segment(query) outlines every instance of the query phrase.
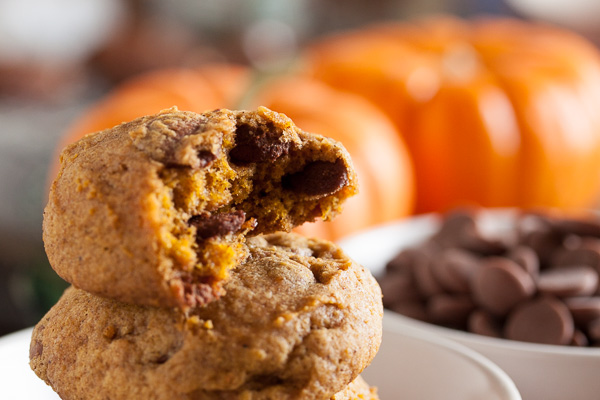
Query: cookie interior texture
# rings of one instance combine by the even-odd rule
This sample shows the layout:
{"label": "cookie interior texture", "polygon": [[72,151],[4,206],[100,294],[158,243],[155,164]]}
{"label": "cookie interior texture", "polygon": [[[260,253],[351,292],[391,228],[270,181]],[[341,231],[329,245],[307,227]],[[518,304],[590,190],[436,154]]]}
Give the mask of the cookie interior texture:
{"label": "cookie interior texture", "polygon": [[[96,296],[75,288],[70,288],[34,329],[30,351],[31,365],[35,372],[66,400],[84,398],[92,400],[109,398],[115,400],[136,398],[171,399],[241,399],[266,400],[371,398],[376,400],[375,394],[363,385],[341,393],[374,358],[381,340],[381,324],[383,312],[379,287],[369,272],[346,257],[340,249],[328,242],[281,233],[249,239],[249,256],[244,265],[234,270],[226,284],[226,294],[188,316],[174,309],[132,305]],[[352,397],[352,393],[363,393],[362,397]]]}
{"label": "cookie interior texture", "polygon": [[342,202],[357,191],[355,174],[349,156],[343,147],[333,140],[301,131],[286,116],[262,107],[255,111],[217,110],[201,114],[170,109],[90,135],[67,147],[61,156],[61,169],[52,187],[44,218],[44,241],[51,266],[66,280],[78,287],[100,295],[138,304],[182,307],[187,310],[207,303],[223,295],[222,282],[227,279],[229,271],[247,257],[246,236],[279,231],[289,231],[298,225],[317,218],[330,219],[339,211]]}

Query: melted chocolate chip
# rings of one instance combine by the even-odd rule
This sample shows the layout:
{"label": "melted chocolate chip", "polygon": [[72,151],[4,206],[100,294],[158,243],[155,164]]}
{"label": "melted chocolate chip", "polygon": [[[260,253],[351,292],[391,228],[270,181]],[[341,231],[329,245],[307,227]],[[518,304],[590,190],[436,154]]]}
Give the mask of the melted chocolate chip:
{"label": "melted chocolate chip", "polygon": [[190,224],[196,227],[196,234],[198,239],[206,239],[218,236],[222,236],[239,231],[245,221],[246,217],[245,211],[238,210],[230,213],[210,214],[199,215],[192,217],[189,221]]}
{"label": "melted chocolate chip", "polygon": [[165,121],[166,125],[180,138],[194,134],[205,122],[202,118],[194,119],[189,119],[173,119]]}
{"label": "melted chocolate chip", "polygon": [[199,163],[198,167],[200,168],[204,168],[208,166],[214,161],[218,158],[218,157],[211,152],[206,150],[202,150],[197,153]]}
{"label": "melted chocolate chip", "polygon": [[176,153],[174,148],[166,151],[162,161],[167,167],[172,168],[190,168],[199,169],[208,167],[214,161],[217,159],[217,156],[211,152],[207,150],[201,150],[197,152],[197,159],[183,162],[179,158]]}
{"label": "melted chocolate chip", "polygon": [[315,161],[305,165],[303,169],[295,173],[284,176],[282,183],[283,187],[297,193],[312,196],[324,196],[332,194],[336,192],[348,183],[348,172],[343,160],[339,159],[335,162]]}
{"label": "melted chocolate chip", "polygon": [[281,132],[269,123],[265,127],[261,126],[253,129],[250,125],[242,124],[237,127],[236,134],[236,145],[230,152],[230,157],[233,163],[240,165],[262,162],[273,161],[288,153],[291,143],[281,142]]}
{"label": "melted chocolate chip", "polygon": [[197,307],[201,307],[213,301],[219,297],[218,289],[215,287],[214,278],[209,276],[195,276],[189,273],[181,272],[179,276],[171,281],[170,282],[171,289],[177,297],[180,304],[188,308],[193,309]]}
{"label": "melted chocolate chip", "polygon": [[155,360],[154,359],[154,363],[159,364],[163,364],[170,359],[170,356],[168,354],[164,354],[160,356]]}

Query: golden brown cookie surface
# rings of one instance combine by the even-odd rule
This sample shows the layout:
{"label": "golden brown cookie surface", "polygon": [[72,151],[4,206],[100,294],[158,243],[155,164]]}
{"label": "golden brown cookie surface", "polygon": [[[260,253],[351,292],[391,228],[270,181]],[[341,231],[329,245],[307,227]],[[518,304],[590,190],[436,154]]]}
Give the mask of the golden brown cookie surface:
{"label": "golden brown cookie surface", "polygon": [[368,385],[360,375],[352,382],[342,391],[332,396],[330,400],[379,400],[377,393],[377,389]]}
{"label": "golden brown cookie surface", "polygon": [[187,318],[178,310],[127,304],[96,296],[74,288],[68,289],[60,300],[35,328],[31,344],[31,367],[65,399],[122,399],[141,398],[164,399],[327,399],[344,389],[371,361],[379,347],[381,336],[382,306],[380,289],[370,273],[347,258],[341,250],[329,242],[280,233],[248,239],[249,256],[245,264],[233,270],[225,286],[226,294],[218,300],[210,303]]}
{"label": "golden brown cookie surface", "polygon": [[77,287],[99,295],[137,304],[191,308],[205,304],[222,295],[222,282],[231,270],[247,257],[246,235],[290,230],[301,223],[319,218],[329,219],[337,213],[343,200],[356,192],[356,177],[347,152],[336,141],[301,131],[285,116],[264,108],[252,112],[220,110],[199,114],[171,109],[89,135],[66,148],[61,156],[61,169],[51,189],[50,198],[44,214],[44,241],[50,262],[59,275]]}

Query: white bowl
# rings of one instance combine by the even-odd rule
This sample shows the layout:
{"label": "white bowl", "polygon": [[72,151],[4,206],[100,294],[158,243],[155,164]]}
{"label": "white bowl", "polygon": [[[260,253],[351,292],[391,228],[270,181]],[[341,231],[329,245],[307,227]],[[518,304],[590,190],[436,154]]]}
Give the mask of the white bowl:
{"label": "white bowl", "polygon": [[[384,320],[384,337],[382,346],[373,363],[364,371],[363,376],[370,385],[377,386],[381,400],[405,399],[454,400],[484,399],[489,400],[521,400],[515,385],[502,370],[484,357],[466,347],[443,338],[426,333],[422,334],[386,316]],[[0,375],[3,381],[0,391],[0,399],[18,399],[59,400],[58,395],[33,373],[28,364],[29,345],[32,329],[28,329],[0,338]]]}
{"label": "white bowl", "polygon": [[489,400],[520,400],[521,397],[515,385],[505,372],[485,357],[467,347],[442,337],[414,329],[390,316],[384,315],[384,329],[382,345],[372,364],[363,372],[363,376],[369,384],[377,387],[379,396],[383,400],[403,399],[456,400],[484,399]]}
{"label": "white bowl", "polygon": [[[600,400],[600,349],[535,344],[492,338],[437,326],[405,317],[393,312],[386,310],[386,318],[399,326],[443,337],[464,345],[483,355],[503,369],[514,381],[524,400]],[[440,217],[435,215],[424,215],[401,221],[393,222],[340,240],[339,244],[353,259],[372,271],[375,276],[383,273],[386,263],[403,248],[419,243],[437,231],[441,222]],[[482,228],[488,232],[492,233],[511,228],[514,218],[514,210],[487,210],[482,216]]]}

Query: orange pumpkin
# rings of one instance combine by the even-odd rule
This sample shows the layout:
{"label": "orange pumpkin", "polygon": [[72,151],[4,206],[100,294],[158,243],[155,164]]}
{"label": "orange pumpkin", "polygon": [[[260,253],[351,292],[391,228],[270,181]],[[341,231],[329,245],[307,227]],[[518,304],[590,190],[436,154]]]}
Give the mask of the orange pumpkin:
{"label": "orange pumpkin", "polygon": [[216,108],[254,108],[261,104],[290,116],[298,126],[305,130],[326,135],[342,142],[350,153],[358,171],[360,193],[347,202],[344,213],[331,222],[307,224],[299,229],[303,233],[333,240],[360,229],[411,214],[413,205],[414,189],[412,165],[403,143],[393,124],[382,111],[360,96],[340,92],[318,81],[308,78],[286,78],[256,86],[251,77],[251,71],[245,67],[228,65],[209,65],[195,70],[173,69],[147,73],[125,82],[92,107],[67,132],[60,148],[88,133],[111,127],[117,124],[176,105],[179,109],[200,112]]}
{"label": "orange pumpkin", "polygon": [[362,95],[384,110],[402,133],[414,163],[417,191],[416,212],[442,211],[464,204],[498,207],[512,206],[527,207],[548,206],[566,209],[592,206],[597,201],[600,186],[600,61],[597,49],[577,35],[556,28],[512,20],[483,19],[469,22],[451,18],[438,17],[409,24],[396,23],[372,26],[322,39],[308,48],[305,55],[307,73],[337,88]]}

